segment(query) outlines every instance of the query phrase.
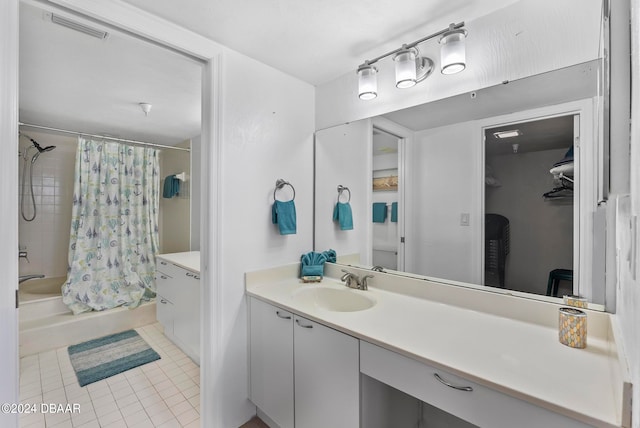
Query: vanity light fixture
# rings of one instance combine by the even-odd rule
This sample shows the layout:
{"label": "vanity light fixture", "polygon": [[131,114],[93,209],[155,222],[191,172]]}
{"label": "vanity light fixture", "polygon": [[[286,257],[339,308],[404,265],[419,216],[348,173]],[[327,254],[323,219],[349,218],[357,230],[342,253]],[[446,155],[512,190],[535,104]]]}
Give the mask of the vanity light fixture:
{"label": "vanity light fixture", "polygon": [[449,28],[442,36],[439,41],[441,45],[441,70],[442,74],[454,74],[466,69],[466,55],[465,40],[468,32],[462,28],[457,29],[451,24]]}
{"label": "vanity light fixture", "polygon": [[357,72],[359,79],[359,98],[363,100],[370,100],[376,98],[377,94],[377,68],[365,62],[364,64],[359,67]]}
{"label": "vanity light fixture", "polygon": [[520,136],[523,133],[518,129],[512,129],[514,130],[510,130],[495,132],[493,134],[495,138],[500,139],[511,138]]}
{"label": "vanity light fixture", "polygon": [[357,68],[358,80],[358,90],[359,98],[363,100],[370,100],[377,97],[377,79],[378,69],[374,67],[375,63],[391,55],[395,65],[396,87],[401,89],[409,88],[426,79],[433,72],[434,63],[430,58],[420,56],[418,45],[440,35],[441,53],[441,73],[446,74],[452,74],[462,71],[466,67],[464,42],[468,31],[463,28],[464,22],[456,24],[451,24],[445,29],[408,44],[404,44],[399,48],[370,60],[367,60]]}

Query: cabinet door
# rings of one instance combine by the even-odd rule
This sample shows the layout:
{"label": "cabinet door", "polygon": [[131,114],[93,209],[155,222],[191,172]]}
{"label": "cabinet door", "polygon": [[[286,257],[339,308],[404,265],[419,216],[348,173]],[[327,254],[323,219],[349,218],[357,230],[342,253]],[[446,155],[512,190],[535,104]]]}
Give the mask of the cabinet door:
{"label": "cabinet door", "polygon": [[357,339],[295,315],[294,337],[295,427],[306,428],[359,428],[359,348]]}
{"label": "cabinet door", "polygon": [[169,336],[173,336],[173,327],[174,311],[173,304],[168,300],[162,296],[158,294],[156,304],[157,319],[162,325],[164,329],[165,335]]}
{"label": "cabinet door", "polygon": [[176,283],[177,296],[173,302],[175,307],[174,316],[174,334],[177,340],[185,347],[184,351],[199,364],[200,344],[200,283],[199,276],[185,269],[181,269],[181,273],[173,278]]}
{"label": "cabinet door", "polygon": [[293,339],[293,323],[292,314],[254,298],[249,298],[250,324],[250,399],[261,410],[282,428],[293,428],[294,424]]}

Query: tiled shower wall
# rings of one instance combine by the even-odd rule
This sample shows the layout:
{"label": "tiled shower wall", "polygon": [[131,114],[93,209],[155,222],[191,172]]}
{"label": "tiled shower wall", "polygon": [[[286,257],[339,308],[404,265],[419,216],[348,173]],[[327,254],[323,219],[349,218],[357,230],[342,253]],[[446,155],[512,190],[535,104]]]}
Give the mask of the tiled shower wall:
{"label": "tiled shower wall", "polygon": [[[24,133],[35,140],[43,147],[55,145],[55,150],[40,154],[33,167],[33,188],[37,212],[35,219],[30,222],[25,221],[20,214],[20,204],[16,212],[19,219],[19,248],[28,252],[29,262],[21,258],[19,262],[19,274],[43,274],[48,277],[59,277],[66,276],[72,204],[75,158],[77,139],[73,137],[33,132],[25,129]],[[29,150],[26,166],[26,186],[22,184],[23,170],[25,163],[23,158],[24,150],[32,143],[22,135],[20,139],[19,178],[19,195],[24,197],[25,213],[29,219],[33,214],[28,182],[30,161],[36,149]]]}

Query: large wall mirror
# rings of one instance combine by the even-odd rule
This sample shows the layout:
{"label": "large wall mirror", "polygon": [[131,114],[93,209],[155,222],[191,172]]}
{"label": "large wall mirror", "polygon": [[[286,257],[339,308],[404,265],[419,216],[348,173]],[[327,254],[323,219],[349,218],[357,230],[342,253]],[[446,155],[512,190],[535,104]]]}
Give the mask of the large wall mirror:
{"label": "large wall mirror", "polygon": [[[370,268],[379,266],[389,273],[417,275],[455,284],[551,300],[569,293],[587,297],[595,309],[605,308],[604,256],[599,253],[604,228],[603,183],[607,168],[603,159],[605,140],[605,98],[601,92],[602,60],[596,60],[371,118],[317,131],[315,153],[315,248],[319,251],[332,248],[346,258],[342,261]],[[334,205],[347,199],[337,191],[338,186],[349,187],[354,224],[353,230],[342,230],[332,216]]]}

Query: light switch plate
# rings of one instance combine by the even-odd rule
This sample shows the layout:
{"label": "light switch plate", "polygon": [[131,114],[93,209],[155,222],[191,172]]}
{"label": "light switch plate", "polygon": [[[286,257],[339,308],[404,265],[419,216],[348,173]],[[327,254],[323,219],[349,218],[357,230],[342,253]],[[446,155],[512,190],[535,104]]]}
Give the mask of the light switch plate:
{"label": "light switch plate", "polygon": [[461,213],[460,218],[460,225],[463,226],[469,226],[470,222],[470,214],[468,213]]}

